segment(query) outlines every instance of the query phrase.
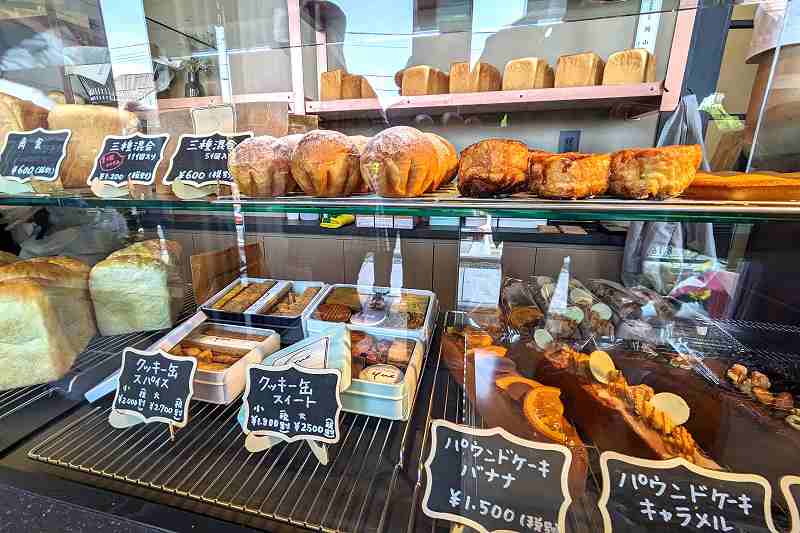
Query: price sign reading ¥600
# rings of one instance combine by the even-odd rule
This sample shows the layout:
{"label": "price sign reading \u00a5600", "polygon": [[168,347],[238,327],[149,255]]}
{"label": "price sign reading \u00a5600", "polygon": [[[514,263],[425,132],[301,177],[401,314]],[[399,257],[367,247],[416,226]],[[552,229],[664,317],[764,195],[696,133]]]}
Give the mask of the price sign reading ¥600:
{"label": "price sign reading \u00a5600", "polygon": [[425,464],[427,482],[422,504],[423,512],[430,517],[460,523],[484,533],[503,531],[556,533],[565,530],[565,516],[571,501],[567,483],[572,454],[568,448],[554,444],[534,442],[519,438],[500,428],[478,429],[459,425],[443,420],[434,420],[431,427],[432,438],[430,452]]}
{"label": "price sign reading \u00a5600", "polygon": [[800,513],[798,505],[800,501],[800,476],[784,476],[780,483],[782,491],[790,512],[792,524],[791,533],[800,533]]}
{"label": "price sign reading \u00a5600", "polygon": [[130,183],[149,185],[153,183],[157,167],[163,158],[163,154],[169,135],[165,134],[157,135],[136,134],[121,136],[110,135],[105,137],[102,148],[95,160],[92,172],[86,182],[90,185],[95,181],[119,187],[126,186]]}
{"label": "price sign reading \u00a5600", "polygon": [[669,532],[682,531],[714,531],[736,533],[763,531],[777,533],[770,513],[771,487],[765,478],[756,475],[721,472],[699,467],[681,458],[660,461],[635,458],[607,450],[600,457],[603,489],[599,504],[606,533],[625,531]]}
{"label": "price sign reading \u00a5600", "polygon": [[66,147],[71,135],[71,130],[47,130],[39,128],[31,131],[19,132],[8,132],[4,148],[0,157],[0,176],[14,180],[22,183],[26,183],[33,179],[40,181],[53,181],[58,177],[59,169],[66,155]]}
{"label": "price sign reading \u00a5600", "polygon": [[336,369],[323,369],[299,367],[294,365],[268,366],[255,364],[248,366],[244,399],[244,433],[262,436],[274,436],[286,441],[308,440],[332,444],[340,440],[339,418],[342,406],[339,392],[340,372]]}
{"label": "price sign reading \u00a5600", "polygon": [[179,427],[185,426],[188,420],[188,412],[189,402],[193,394],[193,381],[197,365],[196,358],[173,356],[162,351],[150,352],[127,348],[123,352],[122,363],[113,405],[114,411],[141,419],[145,423],[156,421]]}
{"label": "price sign reading \u00a5600", "polygon": [[244,140],[253,136],[252,132],[228,135],[216,132],[209,135],[201,135],[185,134],[181,135],[178,148],[172,157],[169,168],[164,178],[164,184],[171,184],[176,180],[194,185],[198,187],[213,183],[231,184],[233,180],[228,171],[228,153]]}

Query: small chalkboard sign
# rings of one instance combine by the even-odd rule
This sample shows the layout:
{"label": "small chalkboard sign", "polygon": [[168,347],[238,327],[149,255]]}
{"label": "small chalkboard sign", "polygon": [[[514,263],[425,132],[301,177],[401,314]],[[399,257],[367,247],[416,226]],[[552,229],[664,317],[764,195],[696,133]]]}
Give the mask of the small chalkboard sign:
{"label": "small chalkboard sign", "polygon": [[71,135],[71,130],[47,130],[38,128],[34,130],[22,132],[9,132],[6,137],[5,144],[0,160],[0,176],[23,183],[27,183],[32,179],[43,181],[54,181],[58,176],[60,166],[66,155],[66,147]]}
{"label": "small chalkboard sign", "polygon": [[500,428],[478,429],[460,425],[444,420],[435,420],[432,424],[432,437],[429,455],[424,465],[427,479],[422,505],[423,512],[430,517],[459,523],[484,533],[499,531],[552,532],[565,531],[565,516],[571,501],[567,481],[572,455],[568,448],[555,444],[535,442],[522,439]]}
{"label": "small chalkboard sign", "polygon": [[149,352],[127,347],[123,352],[122,363],[113,404],[113,411],[137,418],[146,423],[153,422],[163,422],[173,426],[184,427],[188,420],[188,411],[190,399],[193,395],[193,381],[198,361],[192,357],[173,356],[162,351]]}
{"label": "small chalkboard sign", "polygon": [[636,458],[609,451],[601,453],[602,494],[598,504],[603,517],[605,533],[644,531],[652,532],[697,531],[743,532],[768,531],[777,533],[770,513],[771,499],[771,487],[765,478],[755,475],[716,471],[699,467],[681,458],[660,461]]}
{"label": "small chalkboard sign", "polygon": [[800,511],[798,510],[800,506],[800,476],[784,476],[781,480],[781,488],[790,512],[791,520],[792,524],[791,529],[791,533],[800,533]]}
{"label": "small chalkboard sign", "polygon": [[244,433],[262,436],[274,436],[286,441],[307,440],[331,444],[338,442],[340,438],[339,419],[342,405],[339,393],[340,372],[336,369],[303,368],[294,365],[270,366],[256,364],[248,366],[244,399]]}
{"label": "small chalkboard sign", "polygon": [[216,133],[205,135],[183,134],[180,139],[178,148],[170,160],[170,165],[163,180],[164,184],[171,184],[176,180],[199,187],[216,183],[229,184],[233,181],[228,170],[228,153],[244,140],[253,136],[252,132],[230,135]]}
{"label": "small chalkboard sign", "polygon": [[93,169],[87,181],[89,185],[95,181],[119,187],[126,186],[130,183],[149,185],[154,183],[155,172],[163,157],[164,149],[169,138],[169,134],[152,135],[136,134],[124,136],[109,135],[105,137],[102,148],[95,159]]}

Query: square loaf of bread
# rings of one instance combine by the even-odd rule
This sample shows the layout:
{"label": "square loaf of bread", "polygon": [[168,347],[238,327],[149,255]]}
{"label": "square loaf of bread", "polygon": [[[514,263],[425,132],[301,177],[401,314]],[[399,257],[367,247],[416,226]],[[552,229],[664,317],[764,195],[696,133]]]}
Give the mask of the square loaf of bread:
{"label": "square loaf of bread", "polygon": [[582,53],[562,56],[558,58],[556,68],[554,84],[556,88],[599,85],[603,79],[604,64],[603,60],[596,54],[592,52]]}
{"label": "square loaf of bread", "polygon": [[552,88],[554,85],[554,71],[544,59],[535,57],[526,57],[512,60],[507,63],[504,72],[502,82],[502,90],[522,90],[546,88]]}
{"label": "square loaf of bread", "polygon": [[49,257],[19,261],[0,267],[0,373],[0,390],[54,381],[63,377],[97,332],[88,289],[89,266],[81,262],[67,257]]}
{"label": "square loaf of bread", "polygon": [[179,274],[179,263],[182,247],[176,242],[155,239],[134,244],[113,253],[93,267],[90,274],[89,285],[99,330],[102,335],[116,335],[169,328],[174,325],[182,306],[184,291],[184,283]]}
{"label": "square loaf of bread", "polygon": [[492,64],[478,62],[471,70],[469,62],[456,62],[451,64],[449,82],[449,93],[460,93],[494,91],[500,90],[501,84],[501,74]]}
{"label": "square loaf of bread", "polygon": [[446,94],[449,90],[449,76],[441,71],[433,67],[423,65],[408,68],[403,71],[401,76],[401,96],[414,96],[438,94]]}
{"label": "square loaf of bread", "polygon": [[644,49],[630,49],[617,52],[610,55],[606,64],[603,77],[603,85],[632,84],[655,81],[655,57],[648,51]]}

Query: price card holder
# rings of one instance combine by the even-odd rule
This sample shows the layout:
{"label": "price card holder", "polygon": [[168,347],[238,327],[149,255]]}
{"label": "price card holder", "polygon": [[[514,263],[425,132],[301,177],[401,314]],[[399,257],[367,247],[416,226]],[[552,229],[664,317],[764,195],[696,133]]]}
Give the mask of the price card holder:
{"label": "price card holder", "polygon": [[19,132],[10,132],[6,135],[4,148],[0,157],[0,177],[20,185],[20,191],[30,189],[21,185],[28,184],[33,181],[48,182],[53,182],[58,178],[60,167],[66,155],[66,148],[71,136],[71,130],[47,130],[39,128],[34,130]]}
{"label": "price card holder", "polygon": [[248,366],[243,404],[244,416],[243,430],[248,437],[269,437],[270,441],[250,440],[257,448],[248,450],[253,452],[268,448],[275,439],[288,442],[306,440],[322,465],[328,463],[327,449],[321,444],[331,444],[340,441],[339,418],[342,406],[339,392],[340,372],[336,369],[305,368],[294,365],[268,366],[256,364]]}
{"label": "price card holder", "polygon": [[800,476],[784,476],[780,483],[783,494],[788,506],[791,518],[791,533],[800,533],[800,512],[798,509],[798,502],[800,502]]}
{"label": "price card holder", "polygon": [[756,475],[721,472],[698,467],[682,458],[661,461],[640,459],[606,450],[600,457],[603,491],[598,504],[603,518],[605,532],[636,531],[660,532],[691,531],[749,532],[754,531],[767,531],[777,533],[771,515],[771,487],[765,478]]}
{"label": "price card holder", "polygon": [[478,429],[460,425],[444,420],[435,420],[432,424],[432,439],[429,455],[424,465],[426,473],[426,487],[422,503],[423,513],[433,518],[449,520],[484,533],[504,531],[565,531],[565,521],[567,510],[571,502],[567,481],[572,455],[568,448],[555,444],[534,442],[522,439],[500,428]]}
{"label": "price card holder", "polygon": [[170,134],[146,135],[137,133],[123,136],[110,135],[105,137],[102,148],[95,159],[93,169],[87,181],[95,194],[101,197],[115,197],[122,196],[128,193],[128,189],[131,184],[149,186],[153,185],[156,171],[164,156],[164,150]]}
{"label": "price card holder", "polygon": [[192,199],[218,193],[218,186],[231,186],[233,180],[228,170],[228,153],[242,141],[253,136],[252,131],[239,134],[224,134],[218,131],[206,135],[184,134],[180,137],[178,148],[171,158],[169,167],[163,179],[164,185],[171,185],[175,194],[184,199]]}
{"label": "price card holder", "polygon": [[144,351],[127,347],[123,352],[121,367],[109,422],[115,428],[122,429],[140,423],[161,422],[169,425],[171,435],[174,427],[184,427],[188,421],[189,403],[193,395],[193,383],[197,362],[196,358],[175,356],[160,351]]}

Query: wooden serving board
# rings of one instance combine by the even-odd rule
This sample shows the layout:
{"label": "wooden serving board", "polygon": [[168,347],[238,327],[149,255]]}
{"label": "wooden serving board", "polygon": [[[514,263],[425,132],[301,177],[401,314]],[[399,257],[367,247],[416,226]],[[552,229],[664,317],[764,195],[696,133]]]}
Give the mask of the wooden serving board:
{"label": "wooden serving board", "polygon": [[[192,255],[190,259],[192,282],[195,298],[199,305],[221,290],[240,275],[241,265],[238,247],[231,247],[221,250],[213,251]],[[269,277],[269,273],[267,268],[261,243],[251,243],[244,246],[245,252],[248,277]]]}

